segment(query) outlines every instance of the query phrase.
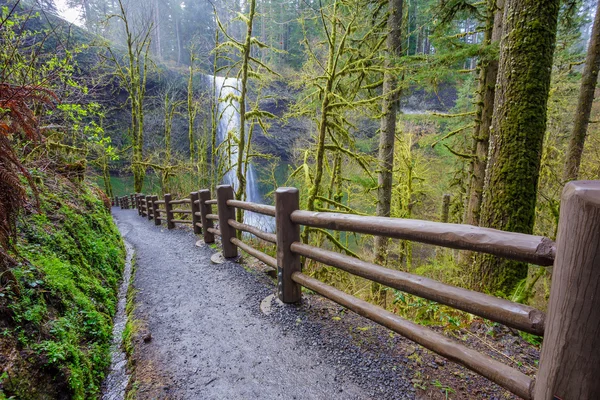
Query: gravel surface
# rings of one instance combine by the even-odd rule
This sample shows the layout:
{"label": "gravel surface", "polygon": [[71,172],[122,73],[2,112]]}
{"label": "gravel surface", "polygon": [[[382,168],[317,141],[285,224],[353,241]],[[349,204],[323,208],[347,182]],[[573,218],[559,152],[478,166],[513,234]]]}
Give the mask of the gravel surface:
{"label": "gravel surface", "polygon": [[[122,235],[136,250],[136,323],[139,328],[134,345],[135,384],[129,388],[136,390],[138,399],[427,399],[437,400],[470,399],[508,400],[516,397],[484,378],[427,350],[404,338],[320,296],[304,293],[301,304],[286,306],[274,299],[275,282],[265,265],[246,255],[244,264],[229,261],[214,265],[209,259],[218,252],[200,241],[187,226],[170,231],[138,216],[136,210],[112,209]],[[513,330],[475,318],[469,326],[457,329],[431,328],[533,377],[537,369],[539,347],[528,343]]]}
{"label": "gravel surface", "polygon": [[275,287],[267,275],[247,270],[237,263],[212,264],[210,258],[216,251],[207,246],[195,246],[198,238],[185,228],[169,230],[138,216],[137,211],[113,208],[113,214],[119,228],[136,253],[136,275],[134,280],[137,308],[135,314],[140,326],[134,360],[136,367],[135,375],[138,398],[201,399],[407,399],[415,397],[409,371],[403,366],[404,356],[380,358],[378,344],[370,349],[356,342],[356,333],[336,320],[316,314],[310,318],[311,298],[297,306],[280,304],[276,301],[263,303],[270,315],[261,312],[260,303],[274,293]]}

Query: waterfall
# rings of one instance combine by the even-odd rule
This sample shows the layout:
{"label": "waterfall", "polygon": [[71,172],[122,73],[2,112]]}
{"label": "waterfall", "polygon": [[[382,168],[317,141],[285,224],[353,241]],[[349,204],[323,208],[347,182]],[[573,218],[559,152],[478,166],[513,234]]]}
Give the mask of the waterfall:
{"label": "waterfall", "polygon": [[[215,97],[218,104],[217,111],[218,124],[217,127],[217,146],[226,141],[230,132],[239,137],[240,120],[239,107],[239,102],[232,96],[239,96],[241,80],[234,78],[215,77],[211,75],[204,75],[210,82],[210,88],[215,82]],[[258,186],[256,172],[254,166],[249,162],[246,171],[243,171],[246,181],[246,201],[256,203],[263,203],[263,199]],[[222,183],[230,185],[237,190],[239,183],[237,176],[237,169],[244,166],[237,166],[238,156],[238,146],[233,142],[229,152],[229,161],[224,164],[234,166],[224,174]],[[272,217],[246,211],[244,214],[244,223],[251,225],[270,232],[274,231],[274,221]],[[227,149],[223,148],[220,152],[222,154],[227,154]]]}

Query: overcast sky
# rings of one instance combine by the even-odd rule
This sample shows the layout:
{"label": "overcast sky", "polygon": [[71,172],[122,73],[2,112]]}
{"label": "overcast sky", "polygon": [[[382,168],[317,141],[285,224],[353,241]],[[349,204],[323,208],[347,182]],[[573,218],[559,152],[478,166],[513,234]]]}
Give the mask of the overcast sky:
{"label": "overcast sky", "polygon": [[78,25],[82,25],[82,22],[79,16],[81,12],[75,8],[71,8],[66,5],[66,0],[54,0],[61,17],[70,22]]}

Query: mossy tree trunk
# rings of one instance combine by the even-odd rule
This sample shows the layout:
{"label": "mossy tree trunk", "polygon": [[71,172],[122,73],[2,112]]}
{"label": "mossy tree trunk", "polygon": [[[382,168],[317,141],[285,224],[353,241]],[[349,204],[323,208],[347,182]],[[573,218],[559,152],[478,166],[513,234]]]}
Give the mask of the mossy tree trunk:
{"label": "mossy tree trunk", "polygon": [[[246,22],[247,29],[244,44],[242,50],[242,58],[240,88],[239,107],[240,121],[238,143],[237,175],[238,185],[235,195],[237,200],[245,200],[246,192],[246,176],[247,164],[245,163],[246,157],[246,99],[248,90],[250,61],[252,46],[253,21],[255,16],[256,4],[256,0],[250,0],[249,7],[249,11]],[[243,210],[240,208],[236,208],[236,218],[239,222],[243,222]]]}
{"label": "mossy tree trunk", "polygon": [[[505,5],[503,38],[501,44],[498,76],[490,141],[490,146],[481,213],[481,226],[522,233],[532,233],[534,223],[538,181],[543,142],[546,125],[547,105],[556,35],[558,13],[560,0],[507,0]],[[472,277],[476,287],[487,292],[508,294],[527,274],[527,264],[504,260],[492,256],[480,255]]]}
{"label": "mossy tree trunk", "polygon": [[[400,94],[397,71],[390,68],[394,65],[393,57],[399,57],[402,53],[402,43],[401,38],[403,10],[403,0],[390,0],[388,5],[387,38],[386,42],[387,56],[384,62],[385,71],[384,73],[382,110],[378,159],[378,176],[377,205],[376,212],[377,216],[389,217],[391,211],[392,183],[394,160],[394,151],[396,128],[397,110],[399,106]],[[386,264],[388,243],[388,237],[375,236],[375,262],[379,264]],[[385,306],[385,295],[380,284],[373,282],[371,290],[376,302]]]}
{"label": "mossy tree trunk", "polygon": [[583,73],[580,92],[575,116],[575,120],[568,147],[564,169],[563,178],[564,182],[577,179],[587,133],[590,115],[600,68],[600,4],[597,8],[587,53],[585,68]]}
{"label": "mossy tree trunk", "polygon": [[128,15],[123,0],[118,0],[120,14],[113,15],[109,18],[117,18],[123,23],[126,37],[127,55],[124,60],[113,51],[110,45],[106,45],[109,55],[109,61],[115,65],[115,75],[119,78],[121,86],[128,92],[131,109],[131,125],[130,134],[132,141],[132,170],[134,178],[134,192],[142,193],[146,169],[143,161],[144,127],[144,111],[143,107],[146,90],[147,75],[150,62],[149,51],[151,43],[152,24],[144,25],[140,32],[135,32]]}
{"label": "mossy tree trunk", "polygon": [[[476,125],[473,134],[473,156],[469,181],[467,203],[465,213],[464,224],[479,225],[481,204],[489,146],[489,138],[494,108],[495,89],[498,72],[498,59],[482,57],[481,61],[477,105]],[[499,43],[502,35],[504,0],[488,0],[487,11],[486,27],[483,45],[488,46],[495,43]]]}

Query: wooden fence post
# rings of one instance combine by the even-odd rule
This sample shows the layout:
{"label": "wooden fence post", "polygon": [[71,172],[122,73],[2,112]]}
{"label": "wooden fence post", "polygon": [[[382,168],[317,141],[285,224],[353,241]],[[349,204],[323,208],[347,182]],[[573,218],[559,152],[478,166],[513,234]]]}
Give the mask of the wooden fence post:
{"label": "wooden fence post", "polygon": [[161,220],[158,205],[154,202],[158,201],[158,197],[157,195],[153,195],[151,198],[152,203],[153,207],[153,216],[155,224],[156,225],[161,225]]}
{"label": "wooden fence post", "polygon": [[124,206],[124,201],[123,197],[121,197],[119,198],[120,208],[122,209],[126,208]]}
{"label": "wooden fence post", "polygon": [[201,217],[202,229],[205,243],[214,243],[214,234],[208,231],[209,228],[213,228],[213,221],[206,218],[206,214],[212,214],[212,205],[205,202],[211,199],[211,194],[209,189],[205,189],[198,192],[200,202],[199,206]]}
{"label": "wooden fence post", "polygon": [[137,193],[135,196],[136,202],[136,206],[138,213],[139,216],[141,216],[141,205],[140,201],[141,197],[141,194]]}
{"label": "wooden fence post", "polygon": [[300,301],[301,297],[301,286],[291,279],[292,274],[297,271],[301,272],[301,260],[299,255],[291,251],[292,242],[300,242],[300,227],[292,222],[290,216],[292,212],[299,209],[299,191],[297,188],[285,187],[279,187],[275,193],[276,221],[277,253],[278,277],[278,293],[279,299],[285,303],[292,303]]}
{"label": "wooden fence post", "polygon": [[217,187],[217,201],[219,221],[219,229],[221,233],[222,248],[224,258],[230,258],[238,256],[237,246],[231,243],[230,239],[236,237],[236,230],[228,224],[228,219],[235,219],[235,208],[227,205],[227,201],[234,198],[233,188],[228,185],[221,185]]}
{"label": "wooden fence post", "polygon": [[146,196],[142,194],[140,200],[140,202],[142,210],[141,215],[142,217],[146,217],[147,215],[147,211]]}
{"label": "wooden fence post", "polygon": [[570,399],[600,399],[600,181],[577,181],[568,183],[565,187],[562,194],[556,253],[545,333],[538,374],[535,385],[535,400]]}
{"label": "wooden fence post", "polygon": [[131,206],[131,208],[136,208],[135,201],[134,201],[135,199],[134,194],[130,194],[129,197],[129,202]]}
{"label": "wooden fence post", "polygon": [[115,196],[113,200],[113,206],[118,206],[118,196]]}
{"label": "wooden fence post", "polygon": [[153,208],[152,210],[153,205],[152,200],[152,196],[148,195],[146,196],[147,214],[147,219],[150,220],[153,218]]}
{"label": "wooden fence post", "polygon": [[[191,192],[190,195],[192,215],[192,222],[194,234],[198,235],[202,233],[201,224],[200,211],[199,196],[198,192]],[[195,202],[198,201],[198,203]]]}
{"label": "wooden fence post", "polygon": [[441,216],[441,222],[447,223],[449,220],[449,211],[451,196],[450,194],[444,194],[443,197],[442,207]]}
{"label": "wooden fence post", "polygon": [[172,198],[171,194],[166,194],[164,195],[165,207],[165,211],[167,223],[167,227],[169,230],[175,228],[175,224],[172,222],[174,218],[172,210],[173,208],[172,203],[171,205]]}

